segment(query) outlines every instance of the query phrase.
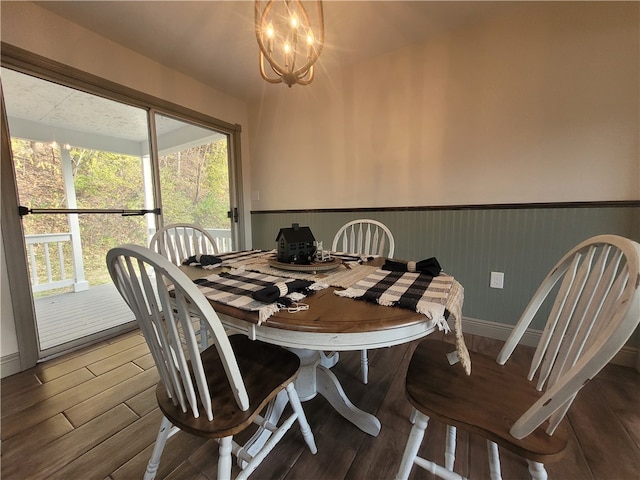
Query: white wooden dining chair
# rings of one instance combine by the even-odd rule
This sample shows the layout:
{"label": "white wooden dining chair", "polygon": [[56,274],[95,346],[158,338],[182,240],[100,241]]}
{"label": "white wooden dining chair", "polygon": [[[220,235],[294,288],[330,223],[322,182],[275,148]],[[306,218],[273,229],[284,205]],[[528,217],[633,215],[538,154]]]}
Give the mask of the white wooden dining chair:
{"label": "white wooden dining chair", "polygon": [[[370,219],[359,219],[348,222],[340,228],[333,239],[332,248],[332,252],[341,252],[345,253],[378,256],[392,258],[395,250],[395,243],[394,238],[389,228],[382,223],[378,221]],[[363,383],[367,384],[369,367],[367,349],[361,350],[361,365],[362,379]]]}
{"label": "white wooden dining chair", "polygon": [[378,221],[370,219],[357,219],[349,222],[342,226],[337,232],[333,240],[332,247],[332,251],[352,254],[375,255],[391,258],[394,254],[395,246],[394,238],[389,228],[382,223]]}
{"label": "white wooden dining chair", "polygon": [[167,225],[157,230],[150,241],[150,248],[167,258],[175,265],[181,265],[184,260],[194,255],[203,254],[214,255],[219,253],[216,242],[212,235],[203,228],[195,224],[181,223],[176,223]]}
{"label": "white wooden dining chair", "polygon": [[[203,254],[214,255],[218,253],[217,245],[214,238],[203,228],[195,224],[181,223],[177,223],[167,225],[157,230],[151,239],[149,245],[151,249],[165,257],[175,265],[179,266],[188,258],[194,255]],[[204,324],[201,322],[200,335],[200,342],[202,350],[206,348],[209,341],[207,331]],[[197,317],[194,313],[194,317],[197,321]]]}
{"label": "white wooden dining chair", "polygon": [[[425,340],[418,345],[412,357],[406,376],[406,394],[414,410],[413,425],[396,479],[407,479],[414,464],[445,479],[463,479],[461,475],[454,473],[456,427],[487,439],[491,479],[501,479],[498,447],[504,448],[526,459],[532,479],[547,479],[544,462],[560,454],[566,447],[569,435],[565,416],[580,389],[602,369],[626,343],[640,322],[640,244],[614,235],[602,235],[582,242],[565,255],[548,274],[528,305],[496,359],[477,353],[471,353],[472,372],[468,377],[459,366],[451,366],[446,357],[452,346],[441,341]],[[507,361],[537,313],[544,315],[548,314],[547,321],[534,354],[529,371]],[[430,417],[448,425],[444,467],[417,455]]]}
{"label": "white wooden dining chair", "polygon": [[[232,471],[231,453],[235,454],[243,468],[236,478],[246,478],[251,474],[297,419],[304,438],[312,453],[317,453],[314,439],[293,383],[300,369],[300,361],[297,355],[281,347],[249,339],[243,335],[227,336],[215,311],[199,289],[184,273],[162,256],[143,246],[126,245],[110,250],[107,255],[107,266],[115,285],[134,314],[155,362],[160,378],[156,391],[157,401],[163,416],[155,444],[144,478],[150,480],[156,475],[167,439],[180,430],[202,437],[214,439],[219,442],[218,479],[229,479]],[[233,440],[235,435],[253,424],[272,430],[271,435],[260,451],[251,455]],[[265,423],[259,413],[285,389],[292,414],[278,426]],[[213,342],[205,351],[199,351],[191,321],[192,310],[206,323]]]}

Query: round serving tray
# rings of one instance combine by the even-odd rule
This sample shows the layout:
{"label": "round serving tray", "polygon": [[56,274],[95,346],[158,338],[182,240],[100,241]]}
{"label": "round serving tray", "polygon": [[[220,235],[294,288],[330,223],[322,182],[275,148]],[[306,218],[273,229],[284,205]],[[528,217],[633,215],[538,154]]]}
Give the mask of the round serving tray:
{"label": "round serving tray", "polygon": [[329,271],[338,268],[343,262],[337,258],[332,258],[331,260],[324,262],[314,262],[310,264],[297,264],[280,262],[274,259],[267,260],[270,266],[283,270],[303,272],[310,272],[312,273]]}

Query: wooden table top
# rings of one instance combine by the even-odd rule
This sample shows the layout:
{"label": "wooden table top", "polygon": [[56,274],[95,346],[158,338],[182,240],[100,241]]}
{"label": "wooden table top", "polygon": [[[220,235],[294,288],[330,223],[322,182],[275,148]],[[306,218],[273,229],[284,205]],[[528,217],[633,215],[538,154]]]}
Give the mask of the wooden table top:
{"label": "wooden table top", "polygon": [[[388,307],[364,301],[339,296],[334,294],[336,288],[330,287],[303,298],[302,302],[309,305],[309,309],[290,314],[287,310],[281,310],[262,323],[262,326],[303,332],[330,333],[363,333],[384,330],[421,323],[429,321],[424,315],[405,309]],[[249,312],[211,301],[216,312],[225,314],[254,323],[258,323],[258,312]]]}

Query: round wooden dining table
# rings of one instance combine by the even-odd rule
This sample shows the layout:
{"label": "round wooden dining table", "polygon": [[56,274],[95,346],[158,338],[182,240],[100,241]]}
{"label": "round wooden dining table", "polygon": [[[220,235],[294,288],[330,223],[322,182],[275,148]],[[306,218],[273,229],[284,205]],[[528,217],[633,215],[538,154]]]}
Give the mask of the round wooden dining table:
{"label": "round wooden dining table", "polygon": [[[242,333],[253,339],[283,346],[295,352],[301,358],[301,368],[295,386],[301,401],[310,400],[318,394],[322,395],[338,413],[369,435],[377,436],[381,428],[380,421],[372,414],[359,409],[350,401],[338,379],[330,369],[339,359],[339,351],[368,350],[402,344],[424,337],[438,329],[437,322],[420,313],[403,308],[395,308],[341,296],[334,293],[342,288],[328,287],[305,297],[302,301],[309,308],[292,312],[284,308],[260,323],[258,313],[241,309],[209,299],[225,328],[232,333]],[[286,402],[275,401],[263,417],[276,425]],[[182,270],[193,280],[212,274],[199,268],[181,266]],[[256,434],[246,447],[251,454],[251,443],[258,445],[265,441],[269,434],[266,430]],[[461,305],[448,305],[449,299],[446,306],[449,311],[461,311]],[[462,301],[460,296],[455,301]]]}
{"label": "round wooden dining table", "polygon": [[[389,307],[335,295],[335,287],[330,287],[303,298],[309,309],[292,312],[284,308],[259,324],[257,313],[244,310],[209,300],[227,330],[244,334],[253,339],[283,346],[295,351],[301,359],[301,370],[296,381],[296,388],[302,401],[309,400],[320,394],[342,415],[365,432],[376,437],[380,430],[380,422],[376,417],[355,407],[347,397],[339,381],[330,369],[338,360],[340,351],[368,350],[402,344],[425,336],[437,329],[436,322],[423,315],[406,309]],[[203,276],[203,269],[181,267],[193,279]]]}

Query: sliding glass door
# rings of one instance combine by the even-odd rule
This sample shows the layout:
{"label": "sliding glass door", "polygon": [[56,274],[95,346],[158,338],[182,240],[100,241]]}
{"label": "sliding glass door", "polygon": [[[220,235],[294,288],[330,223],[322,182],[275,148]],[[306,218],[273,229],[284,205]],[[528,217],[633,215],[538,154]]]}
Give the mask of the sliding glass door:
{"label": "sliding glass door", "polygon": [[36,318],[39,359],[136,327],[133,316],[113,285],[106,269],[105,256],[109,248],[126,243],[146,245],[161,223],[197,223],[210,230],[217,239],[221,250],[233,249],[230,186],[230,135],[180,118],[112,100],[11,70],[2,67],[2,80],[27,258]]}
{"label": "sliding glass door", "polygon": [[105,255],[110,248],[123,243],[146,244],[148,223],[155,224],[153,214],[143,214],[150,203],[146,192],[153,192],[149,154],[148,115],[144,109],[126,105],[3,68],[2,78],[21,215],[37,324],[38,348],[41,358],[118,331],[134,328],[133,316],[113,286],[106,268]]}

